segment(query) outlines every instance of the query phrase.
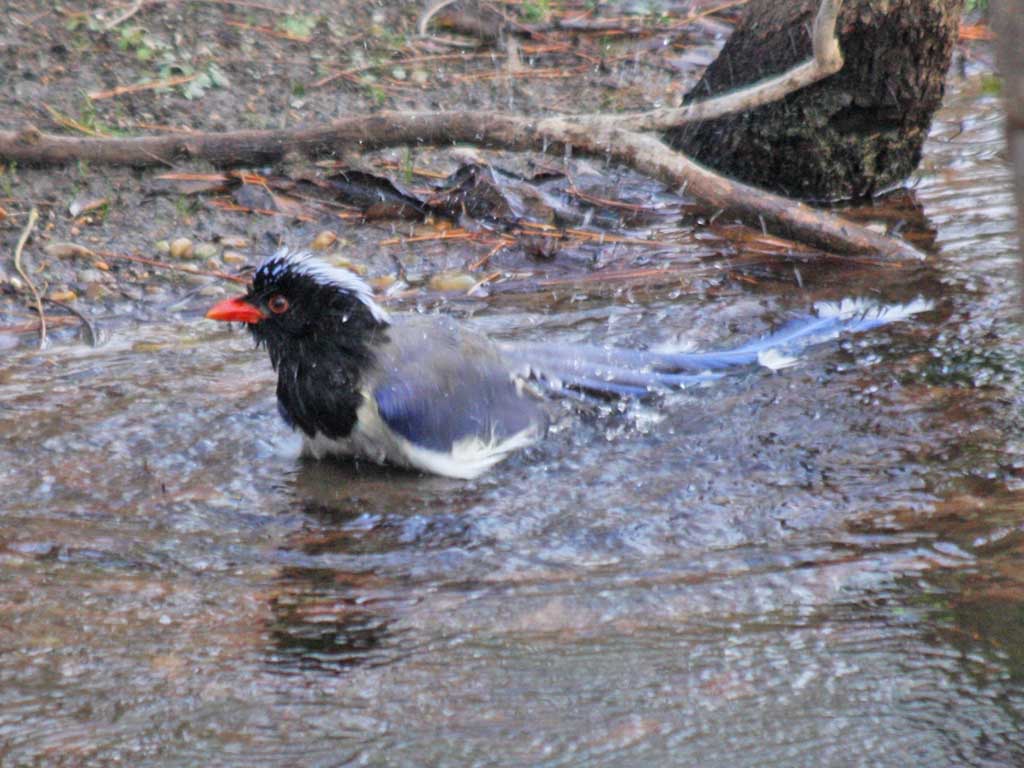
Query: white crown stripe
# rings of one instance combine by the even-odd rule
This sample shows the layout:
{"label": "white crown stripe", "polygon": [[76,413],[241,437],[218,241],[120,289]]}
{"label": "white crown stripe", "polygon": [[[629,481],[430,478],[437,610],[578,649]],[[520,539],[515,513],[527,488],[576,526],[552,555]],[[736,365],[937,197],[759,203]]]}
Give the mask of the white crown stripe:
{"label": "white crown stripe", "polygon": [[375,300],[370,286],[355,274],[345,269],[329,265],[308,252],[283,248],[268,257],[258,268],[257,273],[262,273],[272,280],[276,280],[282,273],[289,271],[306,276],[322,284],[336,287],[351,294],[368,308],[375,320],[386,324],[390,321],[388,314]]}

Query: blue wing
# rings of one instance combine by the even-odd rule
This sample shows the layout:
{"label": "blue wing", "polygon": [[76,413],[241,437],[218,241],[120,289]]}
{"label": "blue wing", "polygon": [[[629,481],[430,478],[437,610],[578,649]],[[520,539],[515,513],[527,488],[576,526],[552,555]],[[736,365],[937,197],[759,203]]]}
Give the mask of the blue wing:
{"label": "blue wing", "polygon": [[[439,325],[436,319],[429,325],[411,324],[398,328],[372,392],[380,417],[389,428],[415,445],[436,451],[447,452],[461,439],[476,437],[487,443],[509,438],[533,427],[541,428],[546,420],[536,400],[518,387],[510,368],[490,343],[481,337],[462,332],[449,325]],[[422,335],[424,327],[430,335],[429,342]]]}

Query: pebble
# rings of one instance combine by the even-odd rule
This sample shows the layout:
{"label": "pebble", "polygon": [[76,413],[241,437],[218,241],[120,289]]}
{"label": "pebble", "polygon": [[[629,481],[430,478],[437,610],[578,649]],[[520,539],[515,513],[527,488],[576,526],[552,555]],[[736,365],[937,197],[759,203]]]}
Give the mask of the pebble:
{"label": "pebble", "polygon": [[338,257],[330,260],[333,265],[345,269],[358,275],[363,276],[368,272],[368,268],[363,263],[355,262],[343,257]]}
{"label": "pebble", "polygon": [[215,258],[218,252],[218,247],[211,243],[201,243],[195,247],[194,252],[196,258],[198,259],[207,260]]}
{"label": "pebble", "polygon": [[128,299],[134,301],[140,301],[143,297],[143,292],[138,288],[130,285],[121,287],[120,290],[123,296]]}
{"label": "pebble", "polygon": [[325,250],[333,245],[338,240],[336,232],[325,230],[317,234],[313,239],[310,247],[314,250]]}
{"label": "pebble", "polygon": [[247,248],[249,245],[249,240],[243,236],[228,235],[220,238],[220,244],[226,248],[238,249]]}
{"label": "pebble", "polygon": [[192,258],[195,249],[191,240],[187,238],[177,238],[170,243],[169,248],[169,254],[172,258],[179,259],[187,259]]}
{"label": "pebble", "polygon": [[71,302],[77,299],[77,295],[74,291],[67,289],[63,290],[52,291],[48,296],[51,301],[64,303]]}
{"label": "pebble", "polygon": [[369,279],[370,286],[379,291],[383,291],[389,288],[397,282],[397,278],[392,275],[383,275]]}
{"label": "pebble", "polygon": [[204,297],[218,297],[224,295],[226,292],[225,288],[221,285],[217,284],[212,284],[201,287],[197,292],[197,294]]}
{"label": "pebble", "polygon": [[165,254],[169,253],[170,249],[170,242],[167,240],[160,240],[155,242],[154,247],[155,251],[159,254]]}
{"label": "pebble", "polygon": [[87,257],[91,255],[91,250],[86,247],[75,243],[65,242],[53,242],[48,244],[44,248],[44,252],[49,256],[57,258]]}
{"label": "pebble", "polygon": [[105,274],[101,271],[97,269],[82,269],[77,274],[78,281],[85,283],[95,283],[100,282],[105,279]]}
{"label": "pebble", "polygon": [[247,261],[247,257],[243,254],[237,251],[231,250],[227,250],[222,253],[221,260],[227,264],[243,264]]}
{"label": "pebble", "polygon": [[467,291],[474,287],[479,281],[475,276],[465,273],[455,273],[449,272],[435,275],[430,278],[428,285],[431,289],[444,292],[463,291]]}

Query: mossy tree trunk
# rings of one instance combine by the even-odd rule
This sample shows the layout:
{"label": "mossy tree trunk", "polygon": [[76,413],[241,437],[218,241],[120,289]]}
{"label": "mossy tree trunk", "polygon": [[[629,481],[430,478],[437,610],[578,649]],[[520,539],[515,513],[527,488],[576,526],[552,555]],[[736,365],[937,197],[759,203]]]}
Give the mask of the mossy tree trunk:
{"label": "mossy tree trunk", "polygon": [[[940,106],[962,7],[962,0],[848,0],[843,7],[837,28],[845,64],[841,72],[775,103],[726,118],[681,127],[670,132],[669,142],[698,161],[729,176],[800,199],[831,200],[864,197],[901,183],[917,166],[934,111]],[[698,99],[731,90],[781,72],[811,56],[810,30],[819,0],[751,0],[731,37],[687,99]]]}

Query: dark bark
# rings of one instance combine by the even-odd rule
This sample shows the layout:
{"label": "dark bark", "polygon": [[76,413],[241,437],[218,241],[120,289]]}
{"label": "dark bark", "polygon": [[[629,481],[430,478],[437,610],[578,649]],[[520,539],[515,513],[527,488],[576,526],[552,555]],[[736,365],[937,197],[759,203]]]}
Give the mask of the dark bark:
{"label": "dark bark", "polygon": [[[851,0],[844,4],[837,27],[845,64],[841,72],[777,102],[741,114],[673,129],[669,134],[670,143],[698,161],[735,178],[794,197],[813,200],[833,200],[868,196],[902,182],[916,168],[934,111],[940,105],[962,6],[961,0]],[[811,55],[809,31],[819,0],[751,0],[735,31],[688,98],[703,99],[782,72]]]}
{"label": "dark bark", "polygon": [[[999,63],[1000,71],[1004,79],[1004,97],[1007,114],[1007,142],[1009,158],[1014,167],[1018,220],[1018,232],[1020,240],[1020,254],[1024,258],[1024,43],[1024,0],[998,0],[994,5],[994,25],[998,31]],[[1022,276],[1021,285],[1024,286],[1024,260],[1022,261]]]}

